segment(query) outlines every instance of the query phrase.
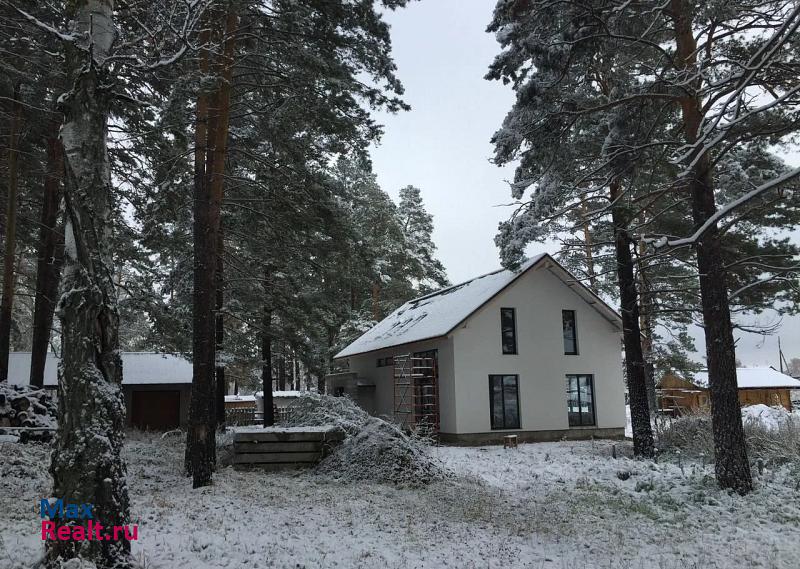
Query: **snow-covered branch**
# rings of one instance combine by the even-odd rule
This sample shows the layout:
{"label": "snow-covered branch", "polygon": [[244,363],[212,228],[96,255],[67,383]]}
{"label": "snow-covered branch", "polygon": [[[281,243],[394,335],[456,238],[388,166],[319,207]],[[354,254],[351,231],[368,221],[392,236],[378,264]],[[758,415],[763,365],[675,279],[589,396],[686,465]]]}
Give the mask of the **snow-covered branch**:
{"label": "snow-covered branch", "polygon": [[727,216],[746,203],[766,192],[782,185],[787,182],[800,176],[800,168],[796,168],[754,189],[735,200],[727,204],[711,216],[690,236],[685,238],[673,240],[663,237],[655,240],[651,239],[647,241],[654,243],[656,248],[669,247],[681,247],[695,244],[705,233],[721,219]]}

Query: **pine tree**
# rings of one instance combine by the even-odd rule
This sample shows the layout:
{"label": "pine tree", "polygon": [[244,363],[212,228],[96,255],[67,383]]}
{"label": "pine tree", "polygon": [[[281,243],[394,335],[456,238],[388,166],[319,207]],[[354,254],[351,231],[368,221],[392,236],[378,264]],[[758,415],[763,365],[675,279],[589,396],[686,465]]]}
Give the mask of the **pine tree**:
{"label": "pine tree", "polygon": [[413,186],[406,186],[400,190],[400,201],[398,205],[398,214],[406,244],[412,277],[419,283],[417,286],[420,293],[425,294],[449,284],[442,264],[436,257],[436,247],[432,239],[433,227],[433,216],[426,211],[423,203],[420,189]]}

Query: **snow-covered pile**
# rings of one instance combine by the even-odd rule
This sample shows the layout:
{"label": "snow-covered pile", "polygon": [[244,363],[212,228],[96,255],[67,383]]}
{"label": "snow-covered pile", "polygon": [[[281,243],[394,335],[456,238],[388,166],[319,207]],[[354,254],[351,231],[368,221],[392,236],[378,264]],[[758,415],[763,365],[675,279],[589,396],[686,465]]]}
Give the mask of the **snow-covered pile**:
{"label": "snow-covered pile", "polygon": [[318,465],[317,472],[339,479],[350,480],[363,480],[417,486],[448,478],[452,475],[430,451],[430,447],[421,439],[407,435],[395,425],[382,419],[372,417],[347,397],[336,397],[314,394],[308,394],[301,397],[290,406],[291,412],[287,421],[292,426],[333,426],[343,429],[347,436],[343,443],[333,448],[332,452]]}
{"label": "snow-covered pile", "polygon": [[[783,462],[787,460],[800,461],[800,413],[790,413],[782,407],[771,407],[764,405],[754,405],[742,408],[742,419],[750,458]],[[669,452],[678,450],[691,456],[700,456],[713,457],[714,449],[711,418],[708,413],[692,413],[659,425],[657,431],[658,447]]]}
{"label": "snow-covered pile", "polygon": [[772,430],[778,429],[785,426],[787,422],[800,421],[800,414],[794,413],[789,413],[784,407],[780,406],[770,407],[763,404],[758,404],[742,408],[742,416],[744,424],[749,424]]}
{"label": "snow-covered pile", "polygon": [[[56,424],[56,403],[53,397],[45,390],[22,385],[10,385],[6,383],[0,383],[0,432],[5,427],[42,428],[54,428]],[[44,437],[48,439],[51,433],[45,431]],[[30,433],[26,433],[24,440],[30,439]],[[9,431],[16,434],[17,428]],[[41,439],[42,433],[38,433],[37,437]]]}
{"label": "snow-covered pile", "polygon": [[449,478],[453,475],[440,461],[431,454],[429,446],[419,439],[407,435],[395,425],[378,418],[371,417],[359,432],[351,435],[317,466],[317,471],[339,479],[350,480],[364,480],[414,486],[420,486]]}
{"label": "snow-covered pile", "polygon": [[370,415],[347,397],[335,397],[308,392],[303,394],[288,406],[287,418],[283,423],[288,426],[334,426],[340,428],[349,434],[358,433],[370,419]]}

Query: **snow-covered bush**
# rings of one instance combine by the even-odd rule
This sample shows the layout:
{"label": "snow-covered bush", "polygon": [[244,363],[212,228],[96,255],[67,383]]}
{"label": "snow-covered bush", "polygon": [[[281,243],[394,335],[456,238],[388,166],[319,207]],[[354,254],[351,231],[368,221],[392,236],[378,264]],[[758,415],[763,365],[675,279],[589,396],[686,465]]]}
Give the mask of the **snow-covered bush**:
{"label": "snow-covered bush", "polygon": [[289,413],[285,422],[286,426],[335,426],[343,429],[346,433],[351,434],[359,432],[370,419],[370,415],[347,397],[335,397],[313,393],[304,393],[288,406]]}
{"label": "snow-covered bush", "polygon": [[371,417],[358,432],[347,437],[344,442],[318,465],[317,471],[337,478],[348,480],[366,480],[416,486],[424,485],[451,477],[449,470],[429,452],[429,446],[419,439],[406,434],[393,424],[378,418]]}
{"label": "snow-covered bush", "polygon": [[[748,449],[748,454],[751,460],[779,461],[800,461],[800,413],[790,413],[782,407],[769,407],[765,405],[755,405],[742,408],[743,423]],[[714,453],[714,447],[710,413],[690,413],[677,419],[661,423],[656,432],[658,448],[668,452],[681,451],[684,455],[696,457],[705,456],[712,460]]]}
{"label": "snow-covered bush", "polygon": [[451,473],[439,460],[432,455],[425,440],[405,433],[393,423],[369,415],[349,398],[311,394],[300,397],[291,404],[288,422],[291,426],[336,426],[342,429],[347,435],[343,443],[333,448],[331,453],[317,466],[317,472],[339,479],[348,480],[366,480],[404,485],[420,486],[450,477]]}

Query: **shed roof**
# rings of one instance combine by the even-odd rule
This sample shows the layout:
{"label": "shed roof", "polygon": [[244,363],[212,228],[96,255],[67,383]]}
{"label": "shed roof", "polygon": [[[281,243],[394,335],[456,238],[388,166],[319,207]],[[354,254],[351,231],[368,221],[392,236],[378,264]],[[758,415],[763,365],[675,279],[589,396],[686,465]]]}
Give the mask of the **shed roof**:
{"label": "shed roof", "polygon": [[[123,385],[184,384],[190,384],[192,380],[192,363],[180,355],[150,352],[122,352],[123,374]],[[9,383],[26,386],[29,383],[31,352],[11,352],[9,356]],[[55,354],[48,352],[45,368],[44,383],[45,387],[55,387],[57,383],[57,370],[60,359]]]}
{"label": "shed roof", "polygon": [[600,298],[574,277],[548,254],[540,254],[526,261],[517,270],[501,269],[411,300],[397,309],[337,354],[334,358],[342,358],[386,348],[445,336],[524,273],[543,262],[549,261],[549,266],[560,279],[599,311],[609,320],[620,326],[620,316]]}
{"label": "shed roof", "polygon": [[[780,372],[772,367],[755,367],[753,368],[737,368],[737,383],[739,389],[777,388],[800,389],[800,381]],[[705,389],[708,388],[709,380],[707,370],[695,372],[692,382],[696,385]]]}

